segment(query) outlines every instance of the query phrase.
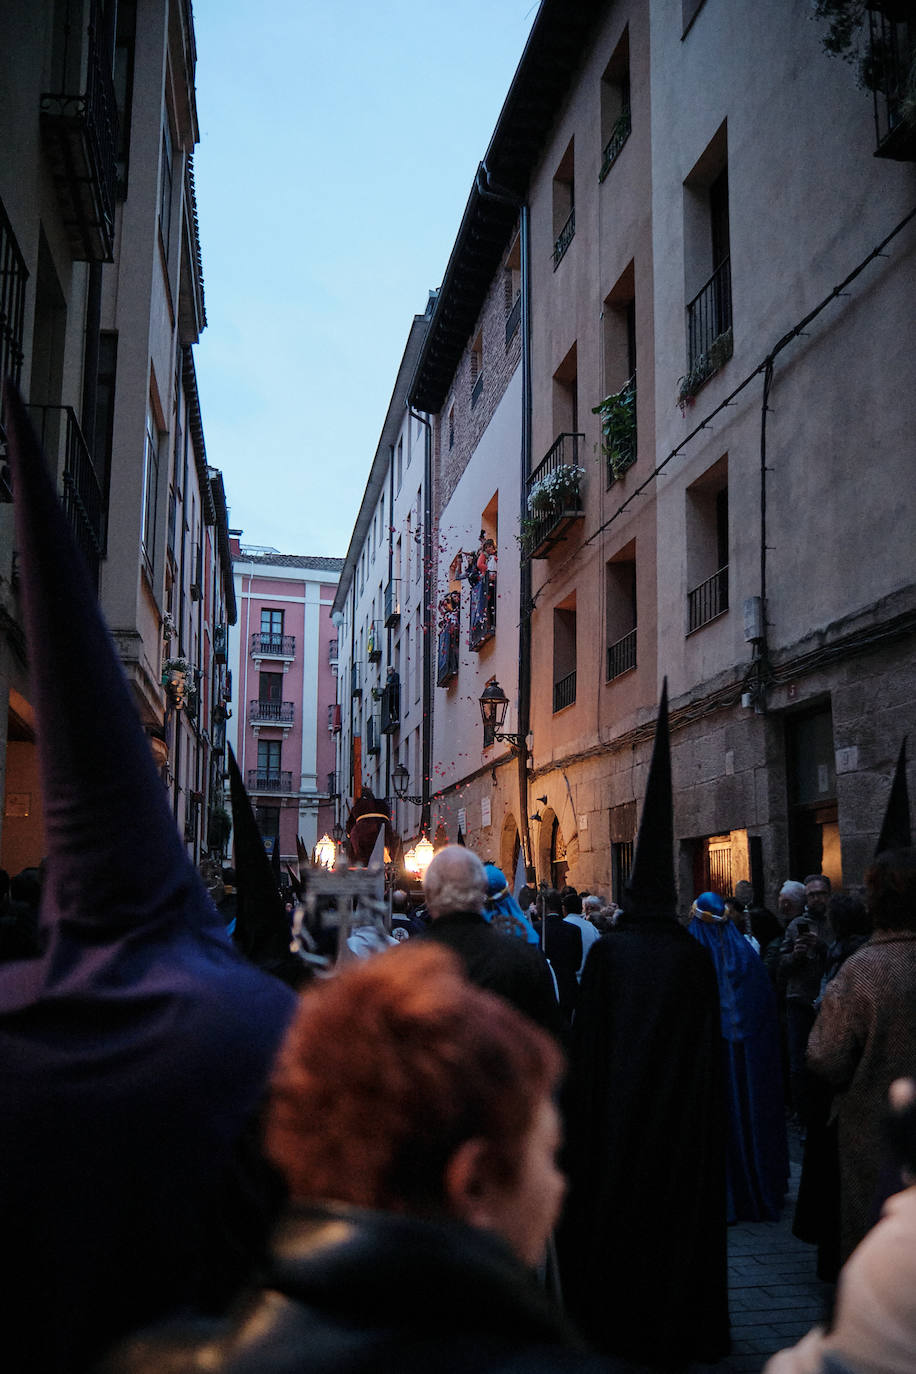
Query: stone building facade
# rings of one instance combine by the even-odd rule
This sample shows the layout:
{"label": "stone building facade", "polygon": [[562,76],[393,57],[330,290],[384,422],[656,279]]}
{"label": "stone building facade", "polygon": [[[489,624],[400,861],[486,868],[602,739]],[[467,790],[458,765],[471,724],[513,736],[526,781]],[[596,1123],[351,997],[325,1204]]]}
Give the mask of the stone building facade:
{"label": "stone building facade", "polygon": [[[436,415],[435,510],[446,525],[466,524],[479,503],[478,464],[499,496],[500,615],[506,594],[510,540],[522,539],[517,612],[496,631],[494,650],[518,665],[500,682],[510,702],[511,757],[527,759],[521,792],[500,781],[513,772],[481,747],[481,672],[458,673],[458,708],[435,692],[434,753],[442,794],[432,802],[454,837],[459,797],[468,843],[506,864],[517,833],[542,878],[620,895],[628,873],[662,679],[670,688],[677,848],[682,901],[704,886],[727,890],[745,876],[772,906],[781,879],[821,869],[846,887],[859,884],[875,839],[900,737],[913,726],[916,575],[912,552],[915,384],[905,338],[916,267],[913,149],[885,90],[861,91],[850,68],[823,51],[821,30],[793,5],[632,0],[567,9],[545,0],[472,189],[410,393],[415,405]],[[516,235],[521,296],[518,366],[488,383],[485,356]],[[904,53],[914,35],[876,5]],[[502,487],[515,479],[518,504],[514,522]],[[438,589],[448,580],[440,522]],[[483,373],[479,416],[466,394]],[[862,43],[872,42],[878,19],[865,17]]]}
{"label": "stone building facade", "polygon": [[[198,135],[194,85],[196,53],[190,2],[180,0],[72,0],[68,5],[16,0],[5,7],[0,72],[0,257],[0,370],[17,381],[43,441],[145,724],[172,795],[176,819],[195,861],[218,852],[223,766],[220,713],[225,709],[225,627],[234,615],[222,481],[206,455],[192,351],[206,322],[192,159]],[[12,507],[0,505],[0,765],[5,798],[0,864],[13,872],[42,858],[42,828],[29,689],[13,572]],[[186,660],[193,689],[179,712],[171,703],[162,681],[169,657]]]}

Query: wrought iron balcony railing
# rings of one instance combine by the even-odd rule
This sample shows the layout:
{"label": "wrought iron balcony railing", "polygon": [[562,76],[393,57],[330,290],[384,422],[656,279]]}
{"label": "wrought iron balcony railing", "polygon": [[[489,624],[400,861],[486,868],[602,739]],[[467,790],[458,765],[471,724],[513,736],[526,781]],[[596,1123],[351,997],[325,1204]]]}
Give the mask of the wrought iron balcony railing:
{"label": "wrought iron balcony railing", "polygon": [[555,270],[566,253],[575,234],[575,208],[573,208],[555,243],[553,251],[553,262]]}
{"label": "wrought iron balcony railing", "polygon": [[697,387],[723,365],[731,355],[732,302],[730,272],[730,259],[726,257],[687,307],[688,359],[688,374],[693,376]]}
{"label": "wrought iron balcony railing", "polygon": [[613,165],[631,133],[631,109],[626,105],[615,123],[609,139],[603,151],[602,163],[599,175],[599,182],[603,181]]}
{"label": "wrought iron balcony railing", "polygon": [[384,600],[385,617],[384,622],[385,628],[393,628],[400,622],[401,612],[399,596],[397,583],[393,581],[388,583],[385,589]]}
{"label": "wrought iron balcony railing", "polygon": [[574,703],[576,699],[576,671],[574,670],[554,684],[553,705],[553,712],[556,713]]}
{"label": "wrought iron balcony railing", "polygon": [[20,381],[23,358],[23,343],[26,284],[29,272],[5,210],[0,200],[0,378],[8,376],[18,385]]}
{"label": "wrought iron balcony railing", "polygon": [[351,667],[350,684],[351,696],[361,696],[363,689],[361,665],[358,663],[352,663]]}
{"label": "wrought iron balcony railing", "polygon": [[247,787],[250,792],[286,793],[292,792],[292,770],[273,770],[261,771],[256,769],[247,771]]}
{"label": "wrought iron balcony railing", "polygon": [[400,680],[398,675],[392,674],[387,680],[382,692],[381,715],[381,733],[393,733],[398,727],[400,720]]}
{"label": "wrought iron balcony railing", "polygon": [[379,718],[376,713],[371,713],[366,720],[366,729],[367,753],[370,755],[379,755],[381,746],[381,731]]}
{"label": "wrought iron balcony railing", "polygon": [[607,648],[607,662],[606,677],[607,681],[611,681],[637,666],[637,632],[636,627]]}
{"label": "wrought iron balcony railing", "polygon": [[338,663],[339,643],[338,639],[334,638],[328,642],[328,662],[329,666],[334,666]]}
{"label": "wrought iron balcony railing", "polygon": [[295,636],[276,634],[257,631],[251,635],[250,644],[250,655],[256,657],[277,658],[291,660],[295,657]]}
{"label": "wrought iron balcony railing", "polygon": [[336,771],[330,771],[327,775],[327,783],[326,790],[329,797],[334,798],[339,795],[337,780],[337,775]]}
{"label": "wrought iron balcony railing", "polygon": [[728,610],[729,600],[729,569],[727,564],[688,593],[688,634],[700,628]]}
{"label": "wrought iron balcony railing", "polygon": [[[580,455],[584,455],[585,435],[577,433],[562,433],[528,479],[528,501],[529,515],[523,533],[523,548],[526,555],[533,558],[543,558],[563,539],[570,526],[584,515],[581,497]],[[553,479],[550,491],[543,484],[546,479]]]}
{"label": "wrought iron balcony railing", "polygon": [[383,635],[382,624],[380,621],[373,621],[370,628],[367,643],[367,655],[369,662],[377,663],[381,660]]}
{"label": "wrought iron balcony railing", "polygon": [[227,658],[228,644],[228,629],[225,622],[219,622],[214,626],[213,645],[213,649],[214,659],[216,663],[225,664]]}
{"label": "wrought iron balcony railing", "polygon": [[270,701],[254,700],[249,702],[248,720],[250,724],[261,724],[292,725],[294,721],[294,703],[290,701]]}
{"label": "wrought iron balcony railing", "polygon": [[102,262],[113,261],[117,141],[117,107],[110,60],[106,60],[102,39],[96,25],[90,22],[86,31],[88,41],[84,76],[80,76],[81,56],[77,46],[83,38],[78,29],[66,31],[55,76],[59,88],[41,94],[41,131],[74,260]]}
{"label": "wrought iron balcony railing", "polygon": [[86,560],[93,582],[97,586],[100,560],[104,554],[103,507],[101,488],[89,451],[74,412],[71,407],[49,406],[30,406],[29,411],[44,450],[55,470],[59,470],[63,455],[63,481],[62,502],[74,536]]}

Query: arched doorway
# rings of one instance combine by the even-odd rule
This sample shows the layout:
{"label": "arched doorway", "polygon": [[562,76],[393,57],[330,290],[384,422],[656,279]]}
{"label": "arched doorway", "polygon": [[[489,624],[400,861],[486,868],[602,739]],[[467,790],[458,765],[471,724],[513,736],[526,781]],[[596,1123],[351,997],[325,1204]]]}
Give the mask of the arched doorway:
{"label": "arched doorway", "polygon": [[550,885],[560,891],[566,884],[566,878],[568,867],[566,859],[567,849],[566,842],[561,831],[558,817],[554,814],[550,836]]}
{"label": "arched doorway", "polygon": [[508,812],[505,817],[500,840],[498,862],[507,879],[511,890],[514,885],[514,880],[521,844],[518,826],[512,813]]}

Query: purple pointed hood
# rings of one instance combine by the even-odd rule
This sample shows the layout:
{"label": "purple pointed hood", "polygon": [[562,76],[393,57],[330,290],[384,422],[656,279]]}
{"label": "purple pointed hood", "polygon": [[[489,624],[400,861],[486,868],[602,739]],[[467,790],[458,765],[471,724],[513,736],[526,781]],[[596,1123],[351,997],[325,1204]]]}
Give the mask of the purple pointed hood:
{"label": "purple pointed hood", "polygon": [[45,819],[47,863],[42,905],[42,923],[111,932],[181,922],[217,929],[220,921],[181,840],[126,678],[103,618],[81,554],[70,531],[19,394],[10,386],[6,406],[22,602],[34,706]]}

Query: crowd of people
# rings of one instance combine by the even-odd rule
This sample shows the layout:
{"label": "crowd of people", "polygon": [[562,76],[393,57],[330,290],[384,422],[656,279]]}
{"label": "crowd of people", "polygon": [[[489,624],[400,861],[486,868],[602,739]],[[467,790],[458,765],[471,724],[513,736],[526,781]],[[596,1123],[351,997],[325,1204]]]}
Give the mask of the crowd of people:
{"label": "crowd of people", "polygon": [[[777,1216],[786,1191],[786,1112],[807,1136],[797,1224],[841,1270],[834,1321],[773,1361],[772,1374],[869,1374],[912,1369],[915,1346],[916,1110],[910,1075],[916,1064],[916,873],[902,755],[863,902],[832,891],[822,873],[780,890],[781,928],[740,886],[728,901],[710,890],[678,910],[666,690],[663,694],[632,871],[619,908],[570,887],[512,893],[504,873],[460,844],[440,849],[425,875],[423,911],[396,895],[380,940],[346,938],[381,924],[358,910],[333,943],[306,929],[296,946],[274,871],[256,835],[241,777],[233,776],[237,882],[231,916],[215,907],[179,836],[122,670],[17,395],[6,395],[24,614],[31,658],[48,849],[28,948],[6,945],[0,963],[0,1225],[7,1255],[3,1363],[18,1374],[171,1374],[313,1371],[317,1374],[622,1371],[720,1361],[729,1351],[727,1223]],[[367,798],[357,828],[378,835],[391,818]],[[882,1136],[890,1091],[892,1132]]]}

